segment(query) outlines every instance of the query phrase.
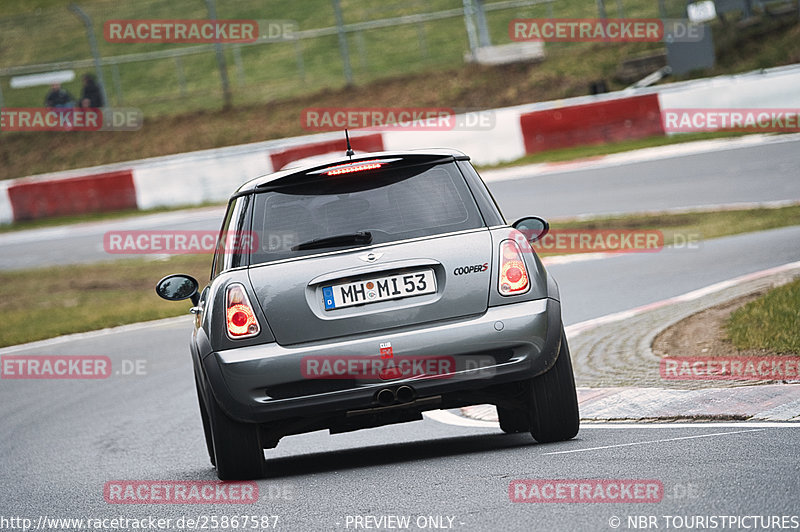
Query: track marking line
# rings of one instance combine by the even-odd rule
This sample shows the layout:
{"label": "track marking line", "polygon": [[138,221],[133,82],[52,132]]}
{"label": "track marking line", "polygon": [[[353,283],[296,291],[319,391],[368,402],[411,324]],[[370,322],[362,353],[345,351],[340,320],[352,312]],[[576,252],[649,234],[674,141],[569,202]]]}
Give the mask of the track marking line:
{"label": "track marking line", "polygon": [[744,427],[753,428],[800,428],[800,423],[796,422],[752,422],[748,421],[732,422],[715,422],[711,421],[707,422],[681,423],[663,423],[653,422],[641,423],[633,421],[626,423],[581,422],[580,430],[587,429],[629,429],[633,428],[658,429],[693,428],[740,428]]}
{"label": "track marking line", "polygon": [[423,413],[426,418],[445,424],[459,426],[477,428],[488,428],[499,429],[499,423],[495,422],[476,420],[460,416],[444,410],[436,410],[432,411],[427,411]]}
{"label": "track marking line", "polygon": [[730,435],[744,433],[765,431],[758,427],[757,429],[749,429],[737,431],[706,434],[688,436],[656,440],[652,440],[640,442],[634,442],[588,448],[567,450],[563,451],[557,451],[542,453],[544,455],[566,454],[590,451],[633,446],[660,443],[717,436]]}
{"label": "track marking line", "polygon": [[[722,422],[666,423],[650,422],[642,423],[634,421],[623,423],[613,423],[582,421],[579,430],[600,429],[616,430],[633,429],[671,429],[694,428],[741,428],[746,427],[751,429],[776,428],[789,428],[800,429],[800,422],[751,422],[747,421],[735,422]],[[448,411],[440,410],[423,412],[425,417],[434,421],[449,425],[466,427],[499,429],[499,423],[497,422],[466,418]]]}

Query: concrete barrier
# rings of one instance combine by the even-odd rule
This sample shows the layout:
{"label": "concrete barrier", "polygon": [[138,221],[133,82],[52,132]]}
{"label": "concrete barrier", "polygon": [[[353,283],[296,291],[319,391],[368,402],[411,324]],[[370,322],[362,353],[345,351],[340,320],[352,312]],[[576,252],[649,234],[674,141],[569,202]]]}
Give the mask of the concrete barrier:
{"label": "concrete barrier", "polygon": [[10,199],[8,193],[8,189],[9,183],[5,182],[0,182],[0,225],[10,224],[14,222],[14,215]]}
{"label": "concrete barrier", "polygon": [[167,159],[134,168],[133,172],[136,194],[136,206],[140,209],[193,205],[226,200],[241,184],[254,177],[272,172],[273,168],[267,153],[263,151],[247,151],[239,153],[213,152],[182,159]]}
{"label": "concrete barrier", "polygon": [[135,190],[132,171],[124,170],[97,174],[90,176],[48,181],[21,181],[11,184],[7,190],[14,217],[16,221],[77,214],[132,209],[137,207]]}
{"label": "concrete barrier", "polygon": [[656,93],[622,98],[526,113],[520,116],[520,124],[526,153],[530,154],[542,151],[589,144],[599,144],[659,135],[664,135],[658,97]]}
{"label": "concrete barrier", "polygon": [[[525,148],[519,122],[520,111],[517,107],[473,112],[457,116],[455,122],[458,126],[451,130],[442,131],[424,130],[412,131],[390,130],[383,133],[384,144],[387,150],[401,150],[431,148],[455,148],[470,156],[475,163],[486,165],[517,159],[525,155]],[[485,127],[485,120],[491,120],[491,127]]]}

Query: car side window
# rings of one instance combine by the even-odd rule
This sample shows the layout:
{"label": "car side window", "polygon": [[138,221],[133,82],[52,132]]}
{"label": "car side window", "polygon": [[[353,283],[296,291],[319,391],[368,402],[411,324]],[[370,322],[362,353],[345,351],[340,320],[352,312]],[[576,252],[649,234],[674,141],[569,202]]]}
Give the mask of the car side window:
{"label": "car side window", "polygon": [[212,270],[211,279],[229,269],[246,265],[247,258],[251,248],[255,243],[250,229],[251,221],[251,204],[252,196],[248,195],[235,198],[230,203],[217,240]]}

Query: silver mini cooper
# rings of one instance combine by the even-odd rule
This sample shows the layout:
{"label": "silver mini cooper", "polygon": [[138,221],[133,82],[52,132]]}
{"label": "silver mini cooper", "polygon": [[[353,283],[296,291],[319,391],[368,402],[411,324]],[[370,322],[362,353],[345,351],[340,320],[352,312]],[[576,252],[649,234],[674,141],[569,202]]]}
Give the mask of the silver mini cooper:
{"label": "silver mini cooper", "polygon": [[198,396],[208,452],[221,480],[260,478],[265,469],[264,449],[275,447],[283,436],[325,429],[335,433],[421,419],[424,411],[487,403],[496,405],[503,432],[530,432],[539,443],[573,438],[579,430],[578,407],[570,356],[562,324],[558,288],[529,244],[546,233],[549,225],[539,217],[527,217],[509,226],[467,156],[454,150],[435,150],[376,153],[345,157],[332,163],[281,171],[246,182],[232,195],[220,232],[209,283],[200,293],[196,279],[180,274],[167,276],[158,283],[156,293],[168,300],[192,299],[195,326],[190,344]]}

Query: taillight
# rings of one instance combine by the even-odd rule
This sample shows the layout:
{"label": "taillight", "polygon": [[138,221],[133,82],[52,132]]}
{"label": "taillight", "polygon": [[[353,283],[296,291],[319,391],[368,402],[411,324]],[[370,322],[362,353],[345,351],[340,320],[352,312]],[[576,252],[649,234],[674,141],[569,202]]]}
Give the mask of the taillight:
{"label": "taillight", "polygon": [[382,163],[375,160],[369,160],[371,161],[366,161],[334,167],[326,172],[326,175],[332,176],[368,170],[376,169],[381,167]]}
{"label": "taillight", "polygon": [[500,262],[499,289],[500,294],[505,296],[521,294],[527,292],[530,285],[528,273],[519,247],[516,242],[510,240],[506,240],[500,243]]}
{"label": "taillight", "polygon": [[260,327],[243,285],[237,283],[233,283],[227,287],[226,296],[226,320],[228,336],[233,339],[237,339],[251,337],[257,335],[260,331]]}

